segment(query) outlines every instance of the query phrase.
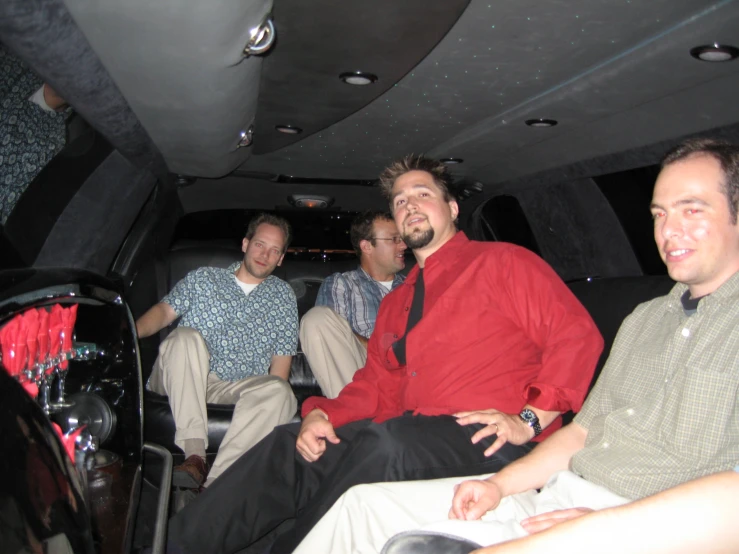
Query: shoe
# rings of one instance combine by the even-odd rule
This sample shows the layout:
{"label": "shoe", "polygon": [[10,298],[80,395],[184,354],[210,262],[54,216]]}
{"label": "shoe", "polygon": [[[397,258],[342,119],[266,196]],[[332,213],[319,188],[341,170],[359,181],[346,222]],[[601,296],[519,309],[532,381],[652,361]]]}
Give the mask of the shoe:
{"label": "shoe", "polygon": [[184,462],[173,469],[172,484],[176,487],[190,489],[198,489],[205,481],[209,470],[205,459],[197,455],[190,455]]}

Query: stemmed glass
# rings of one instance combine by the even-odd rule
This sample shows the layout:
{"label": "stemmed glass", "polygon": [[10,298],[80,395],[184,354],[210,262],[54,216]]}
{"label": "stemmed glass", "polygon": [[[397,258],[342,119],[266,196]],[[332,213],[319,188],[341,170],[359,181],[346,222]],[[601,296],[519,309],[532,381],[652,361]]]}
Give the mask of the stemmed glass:
{"label": "stemmed glass", "polygon": [[74,405],[73,401],[65,400],[65,383],[69,367],[69,358],[73,357],[72,341],[73,330],[78,307],[76,304],[67,309],[60,307],[62,323],[59,339],[60,353],[58,358],[59,362],[56,367],[57,381],[57,401],[52,404],[53,407],[59,409],[70,407]]}

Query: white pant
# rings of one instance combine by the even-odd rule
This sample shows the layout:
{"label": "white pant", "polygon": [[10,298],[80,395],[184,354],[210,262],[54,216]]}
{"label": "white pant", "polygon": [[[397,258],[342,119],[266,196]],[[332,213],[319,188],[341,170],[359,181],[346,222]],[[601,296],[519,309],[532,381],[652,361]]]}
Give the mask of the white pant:
{"label": "white pant", "polygon": [[175,442],[181,449],[186,439],[202,439],[208,446],[206,403],[225,404],[235,404],[232,421],[222,441],[216,458],[208,476],[207,484],[217,477],[244,453],[272,431],[275,426],[289,422],[296,413],[297,402],[288,383],[279,377],[269,375],[250,377],[234,382],[223,381],[209,372],[209,356],[206,344],[202,337],[196,330],[186,327],[178,327],[162,343],[148,385],[149,390],[168,396],[176,427]]}
{"label": "white pant", "polygon": [[300,340],[302,349],[317,381],[327,398],[335,398],[339,393],[353,378],[354,373],[365,365],[367,354],[366,348],[354,334],[348,322],[330,308],[325,306],[318,306],[309,310],[302,319],[300,329]]}
{"label": "white pant", "polygon": [[[498,508],[487,513],[478,521],[449,520],[448,515],[454,492],[454,486],[464,480],[459,478],[360,485],[353,487],[342,496],[304,539],[293,554],[378,554],[386,541],[397,533],[419,529],[435,531],[463,537],[484,546],[518,538],[527,534],[518,522],[531,516],[556,510],[577,507],[602,509],[619,505],[629,501],[604,488],[589,482],[568,471],[562,471],[553,475],[541,492],[531,491],[504,498]],[[468,478],[483,479],[489,475]]]}

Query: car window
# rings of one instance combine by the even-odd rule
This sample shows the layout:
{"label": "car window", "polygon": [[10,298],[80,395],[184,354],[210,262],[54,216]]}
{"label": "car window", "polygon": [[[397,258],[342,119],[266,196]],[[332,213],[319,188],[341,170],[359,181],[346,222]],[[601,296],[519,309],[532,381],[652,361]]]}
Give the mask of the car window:
{"label": "car window", "polygon": [[595,177],[594,180],[610,204],[619,220],[624,231],[642,268],[644,274],[651,275],[666,275],[666,268],[659,255],[653,236],[653,222],[649,208],[651,201],[654,184],[660,169],[657,164],[644,167]]}
{"label": "car window", "polygon": [[480,222],[481,230],[485,240],[508,242],[524,247],[541,256],[540,248],[518,199],[510,195],[501,195],[490,199],[483,206],[480,212]]}
{"label": "car window", "polygon": [[[293,239],[288,252],[288,258],[311,259],[333,259],[354,258],[355,254],[351,244],[349,232],[351,221],[356,214],[352,212],[339,213],[322,211],[299,210],[287,211],[273,212],[283,217],[291,224],[293,231]],[[205,241],[231,245],[239,247],[249,221],[261,211],[254,210],[214,210],[187,214],[179,221],[174,235],[173,244],[188,241]]]}

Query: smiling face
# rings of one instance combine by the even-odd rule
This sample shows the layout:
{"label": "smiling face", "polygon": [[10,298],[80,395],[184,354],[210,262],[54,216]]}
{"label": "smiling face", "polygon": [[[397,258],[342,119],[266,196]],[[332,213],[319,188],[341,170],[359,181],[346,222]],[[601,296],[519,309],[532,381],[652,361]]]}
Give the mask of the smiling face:
{"label": "smiling face", "polygon": [[281,265],[284,255],[285,239],[284,232],[278,227],[267,223],[263,223],[258,226],[254,235],[251,239],[244,238],[242,242],[243,262],[237,273],[237,278],[243,282],[251,284],[259,284],[270,275],[277,266]]}
{"label": "smiling face", "polygon": [[707,155],[697,155],[666,166],[659,175],[655,186],[651,208],[654,221],[655,241],[671,278],[689,286],[691,297],[696,298],[713,292],[739,270],[739,223],[733,223],[727,197],[720,184],[725,177],[717,160]]}
{"label": "smiling face", "polygon": [[372,228],[372,240],[363,240],[361,244],[362,254],[362,265],[369,274],[374,278],[381,281],[391,280],[397,272],[401,271],[405,266],[404,252],[406,248],[405,243],[401,241],[396,244],[393,239],[400,236],[394,221],[378,218],[373,221]]}
{"label": "smiling face", "polygon": [[456,234],[455,221],[459,212],[457,202],[453,200],[445,200],[443,191],[437,186],[431,174],[425,171],[414,170],[401,175],[396,179],[391,192],[391,207],[396,224],[405,243],[413,250],[420,264]]}

